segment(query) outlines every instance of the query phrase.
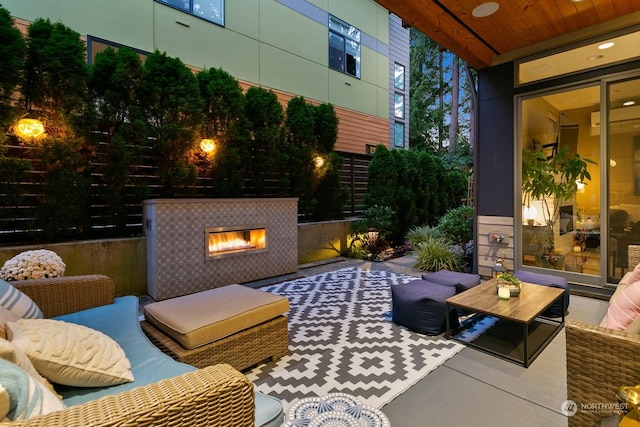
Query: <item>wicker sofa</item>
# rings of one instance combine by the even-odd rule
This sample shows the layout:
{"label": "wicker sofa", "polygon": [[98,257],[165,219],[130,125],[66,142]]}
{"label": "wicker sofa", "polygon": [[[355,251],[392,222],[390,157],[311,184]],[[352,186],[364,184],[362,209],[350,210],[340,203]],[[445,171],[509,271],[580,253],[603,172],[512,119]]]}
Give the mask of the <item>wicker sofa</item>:
{"label": "wicker sofa", "polygon": [[[54,318],[70,321],[80,320],[83,325],[92,327],[92,318],[103,316],[115,307],[114,317],[97,321],[96,329],[100,329],[100,322],[115,324],[120,335],[132,333],[121,344],[128,357],[127,347],[134,343],[147,360],[137,364],[154,364],[148,360],[161,361],[161,366],[146,367],[146,379],[139,381],[136,372],[136,362],[131,361],[135,382],[119,386],[113,386],[113,392],[106,390],[82,390],[77,393],[72,390],[56,390],[63,395],[66,409],[45,415],[37,416],[25,421],[16,421],[2,425],[15,426],[183,426],[279,426],[282,421],[280,400],[254,392],[252,383],[243,375],[229,365],[221,364],[199,369],[177,362],[160,352],[143,334],[138,321],[137,297],[125,297],[115,298],[113,282],[105,275],[89,275],[40,280],[26,280],[12,283],[34,301],[41,309],[45,318]],[[126,304],[127,315],[123,316],[116,306]],[[162,378],[167,371],[176,372],[183,374]],[[149,371],[161,378],[149,382]],[[272,416],[279,409],[279,415]],[[94,316],[100,310],[102,314]]]}
{"label": "wicker sofa", "polygon": [[[566,336],[567,392],[569,400],[576,401],[578,412],[569,418],[569,427],[580,427],[599,426],[602,419],[612,415],[608,408],[599,410],[598,405],[608,404],[615,405],[617,401],[615,395],[617,389],[621,386],[634,386],[640,384],[640,366],[638,355],[640,355],[640,334],[633,332],[612,330],[602,326],[570,320],[565,324]],[[628,272],[618,285],[619,289],[613,298],[628,284]],[[638,324],[633,324],[627,329],[638,331]]]}

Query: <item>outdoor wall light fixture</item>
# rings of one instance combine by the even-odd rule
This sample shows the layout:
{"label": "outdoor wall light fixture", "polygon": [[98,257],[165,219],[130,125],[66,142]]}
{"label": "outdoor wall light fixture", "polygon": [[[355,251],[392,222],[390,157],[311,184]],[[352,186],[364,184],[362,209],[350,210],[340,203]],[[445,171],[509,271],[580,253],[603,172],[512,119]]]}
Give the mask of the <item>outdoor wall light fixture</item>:
{"label": "outdoor wall light fixture", "polygon": [[41,137],[45,135],[45,128],[43,123],[39,120],[35,119],[24,118],[17,121],[13,126],[14,134],[20,138],[24,140],[35,139]]}
{"label": "outdoor wall light fixture", "polygon": [[200,142],[200,146],[201,150],[207,154],[211,154],[215,149],[215,143],[213,139],[202,139]]}
{"label": "outdoor wall light fixture", "polygon": [[315,167],[318,168],[322,167],[324,164],[324,160],[321,156],[317,156],[313,159]]}

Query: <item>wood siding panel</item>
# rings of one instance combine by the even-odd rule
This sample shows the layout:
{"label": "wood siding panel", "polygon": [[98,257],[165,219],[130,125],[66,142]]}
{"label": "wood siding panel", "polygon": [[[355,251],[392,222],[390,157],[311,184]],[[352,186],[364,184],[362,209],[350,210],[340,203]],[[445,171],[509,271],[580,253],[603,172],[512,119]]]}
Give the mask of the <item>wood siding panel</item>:
{"label": "wood siding panel", "polygon": [[[336,151],[362,154],[366,154],[366,145],[372,145],[376,146],[380,144],[387,146],[389,131],[389,121],[381,118],[365,114],[337,106],[333,106],[339,120],[338,129],[338,137],[334,149]],[[276,95],[278,99],[285,109],[288,101],[296,95],[279,90],[271,89]],[[248,82],[240,81],[241,88],[245,91],[251,86],[255,86]],[[320,104],[320,101],[304,98],[309,102],[316,105]]]}
{"label": "wood siding panel", "polygon": [[[509,270],[513,270],[514,266],[514,221],[513,217],[483,216],[481,215],[477,217],[477,233],[476,237],[478,254],[477,255],[477,273],[484,277],[490,277],[492,268],[495,264],[496,258],[499,251],[504,251],[504,266]],[[509,236],[507,243],[503,244],[490,243],[488,235],[492,232],[502,233]]]}

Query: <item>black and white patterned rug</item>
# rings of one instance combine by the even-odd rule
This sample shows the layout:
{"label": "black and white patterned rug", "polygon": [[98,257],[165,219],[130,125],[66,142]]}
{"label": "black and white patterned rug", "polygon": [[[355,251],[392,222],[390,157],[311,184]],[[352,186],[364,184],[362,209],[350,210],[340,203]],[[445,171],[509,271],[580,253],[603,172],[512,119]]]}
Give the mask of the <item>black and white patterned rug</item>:
{"label": "black and white patterned rug", "polygon": [[413,332],[391,322],[391,305],[390,286],[406,283],[417,278],[383,271],[374,271],[355,268],[343,269],[262,288],[262,290],[288,297],[291,306],[289,316],[289,356],[258,366],[246,374],[259,391],[280,398],[286,408],[298,399],[340,392],[356,396],[374,408],[381,408],[462,349],[463,345],[439,336],[431,337]]}

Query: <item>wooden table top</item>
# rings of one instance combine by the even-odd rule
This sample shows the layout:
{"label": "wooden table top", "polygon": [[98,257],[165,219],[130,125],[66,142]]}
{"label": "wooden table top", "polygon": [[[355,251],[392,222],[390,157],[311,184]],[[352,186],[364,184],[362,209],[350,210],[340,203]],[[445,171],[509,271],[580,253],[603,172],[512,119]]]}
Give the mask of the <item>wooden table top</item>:
{"label": "wooden table top", "polygon": [[558,298],[564,291],[563,289],[522,282],[522,288],[519,296],[504,300],[498,298],[496,287],[496,279],[491,279],[479,285],[447,299],[446,303],[456,307],[463,308],[475,312],[482,313],[517,322],[530,323]]}

